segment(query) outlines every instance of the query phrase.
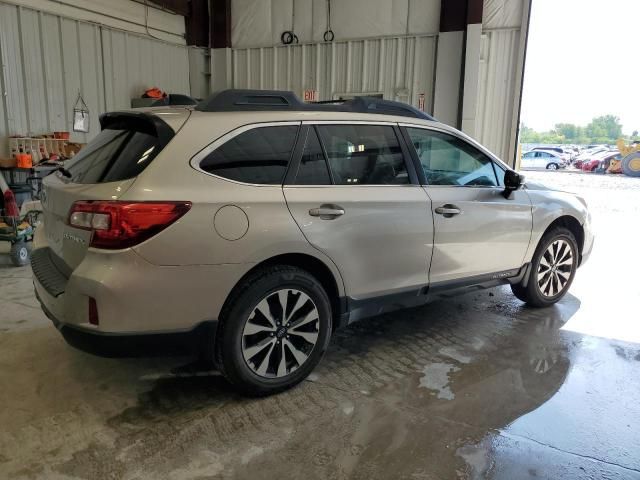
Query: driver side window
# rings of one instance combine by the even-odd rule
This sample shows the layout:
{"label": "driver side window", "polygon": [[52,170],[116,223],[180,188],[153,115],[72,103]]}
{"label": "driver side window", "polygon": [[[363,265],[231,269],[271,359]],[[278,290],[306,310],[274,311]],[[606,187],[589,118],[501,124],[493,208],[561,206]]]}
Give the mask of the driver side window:
{"label": "driver side window", "polygon": [[407,128],[407,132],[416,151],[425,174],[428,184],[433,185],[472,186],[486,186],[490,187],[499,185],[492,161],[484,154],[462,140],[449,134],[417,128]]}

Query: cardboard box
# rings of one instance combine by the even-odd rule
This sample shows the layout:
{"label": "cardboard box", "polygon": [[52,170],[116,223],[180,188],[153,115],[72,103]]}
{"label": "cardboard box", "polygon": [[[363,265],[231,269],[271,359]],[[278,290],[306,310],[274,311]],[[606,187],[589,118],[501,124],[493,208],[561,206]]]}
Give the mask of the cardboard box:
{"label": "cardboard box", "polygon": [[16,167],[17,163],[15,158],[0,158],[0,167],[5,168],[11,168]]}

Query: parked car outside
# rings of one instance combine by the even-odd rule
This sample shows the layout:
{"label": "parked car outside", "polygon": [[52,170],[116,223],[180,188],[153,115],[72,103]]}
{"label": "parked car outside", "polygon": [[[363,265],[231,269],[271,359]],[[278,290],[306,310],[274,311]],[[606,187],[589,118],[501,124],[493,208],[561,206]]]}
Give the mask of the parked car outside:
{"label": "parked car outside", "polygon": [[595,171],[598,167],[600,163],[600,160],[596,159],[590,159],[592,160],[587,160],[582,163],[581,168],[582,171],[591,172]]}
{"label": "parked car outside", "polygon": [[574,160],[573,165],[572,163],[573,167],[574,167],[581,170],[582,166],[582,165],[586,159],[582,159],[578,160]]}
{"label": "parked car outside", "polygon": [[569,163],[577,156],[577,152],[571,147],[567,146],[563,146],[561,147],[565,155],[566,155],[567,163]]}
{"label": "parked car outside", "polygon": [[584,171],[593,172],[602,167],[608,168],[610,160],[617,157],[620,157],[620,153],[617,151],[607,151],[596,154],[589,160],[582,162],[581,169]]}
{"label": "parked car outside", "polygon": [[267,395],[288,388],[303,380],[322,359],[334,331],[357,320],[477,288],[509,283],[515,296],[534,307],[552,306],[566,294],[580,265],[590,256],[593,243],[589,213],[584,199],[528,181],[471,138],[409,106],[400,103],[360,98],[337,105],[306,105],[290,92],[231,90],[216,95],[195,107],[169,107],[103,114],[101,133],[62,169],[43,180],[44,225],[37,230],[32,262],[35,291],[44,311],[71,345],[104,356],[138,356],[149,349],[166,354],[190,349],[219,368],[231,383],[248,395]]}
{"label": "parked car outside", "polygon": [[521,161],[521,167],[524,169],[539,169],[556,170],[566,167],[566,162],[560,155],[553,151],[545,150],[533,150],[523,154]]}
{"label": "parked car outside", "polygon": [[601,153],[610,151],[609,147],[601,146],[596,147],[587,149],[582,152],[575,158],[574,165],[577,166],[576,163],[580,161],[580,164],[586,160],[592,159],[594,155]]}
{"label": "parked car outside", "polygon": [[536,151],[546,151],[551,152],[556,154],[567,164],[571,161],[571,154],[562,147],[556,147],[542,146],[540,147],[536,147],[531,150]]}
{"label": "parked car outside", "polygon": [[601,169],[606,172],[609,168],[611,165],[612,160],[621,160],[624,158],[619,151],[615,151],[611,153],[613,154],[607,156],[600,161],[600,166],[599,164],[598,168]]}

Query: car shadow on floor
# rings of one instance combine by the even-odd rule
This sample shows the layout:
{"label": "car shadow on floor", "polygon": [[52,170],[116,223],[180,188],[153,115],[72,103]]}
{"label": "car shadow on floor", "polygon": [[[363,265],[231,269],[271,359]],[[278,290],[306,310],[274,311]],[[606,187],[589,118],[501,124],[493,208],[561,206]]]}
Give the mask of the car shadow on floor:
{"label": "car shadow on floor", "polygon": [[[502,295],[491,297],[481,293],[462,300],[444,300],[421,307],[384,315],[354,324],[336,333],[323,361],[303,385],[342,391],[358,394],[364,392],[374,398],[379,394],[382,398],[390,387],[404,389],[408,405],[414,397],[420,397],[421,406],[429,405],[438,406],[442,394],[437,385],[426,380],[424,392],[419,389],[421,378],[437,372],[430,365],[445,365],[451,367],[448,389],[453,393],[470,389],[483,390],[482,383],[498,374],[508,371],[518,376],[519,392],[528,397],[529,409],[548,398],[560,387],[569,365],[568,339],[559,330],[580,306],[579,300],[569,294],[560,305],[545,309],[533,309],[508,300]],[[166,373],[160,373],[152,388],[139,396],[138,404],[118,418],[148,420],[220,409],[229,402],[260,403],[261,399],[244,398],[237,394],[219,373],[200,370],[188,362]],[[296,388],[273,398],[282,398],[296,394]],[[489,394],[481,396],[490,404],[495,404]]]}
{"label": "car shadow on floor", "polygon": [[[325,357],[307,381],[289,391],[266,398],[247,398],[236,394],[222,376],[192,369],[186,359],[101,359],[71,349],[52,331],[40,329],[28,351],[40,351],[32,360],[38,372],[38,397],[53,402],[55,419],[61,414],[69,417],[60,434],[51,437],[49,417],[29,423],[29,432],[42,432],[43,445],[31,446],[18,435],[14,443],[31,452],[35,465],[53,461],[55,472],[85,478],[120,476],[152,461],[175,466],[181,453],[204,447],[230,465],[237,465],[240,453],[272,443],[273,432],[280,432],[280,442],[295,442],[295,451],[310,452],[320,444],[331,450],[345,438],[358,439],[358,446],[378,441],[371,435],[401,436],[407,449],[424,439],[425,432],[434,427],[441,433],[436,445],[454,444],[460,432],[445,425],[462,425],[466,436],[481,438],[488,430],[499,428],[543,404],[561,387],[571,363],[571,335],[559,329],[580,306],[579,300],[569,294],[561,304],[544,310],[530,309],[513,300],[507,289],[478,292],[362,321],[337,332]],[[84,434],[65,440],[66,431],[75,424]],[[67,456],[51,459],[46,451],[67,451]],[[378,428],[367,428],[367,424],[386,419]],[[313,433],[324,429],[330,433],[323,439]],[[307,453],[301,453],[301,462],[318,460],[304,457]],[[432,455],[446,455],[438,446]],[[30,404],[35,413],[43,408]],[[40,360],[48,357],[49,368]]]}

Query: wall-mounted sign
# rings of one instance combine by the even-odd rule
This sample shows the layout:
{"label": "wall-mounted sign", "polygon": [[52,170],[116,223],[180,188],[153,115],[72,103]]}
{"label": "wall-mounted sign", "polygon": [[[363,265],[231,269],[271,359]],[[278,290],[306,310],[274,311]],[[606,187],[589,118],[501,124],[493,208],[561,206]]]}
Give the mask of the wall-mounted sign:
{"label": "wall-mounted sign", "polygon": [[424,93],[420,93],[418,96],[418,106],[419,110],[424,111],[425,111],[425,95]]}
{"label": "wall-mounted sign", "polygon": [[78,91],[78,96],[75,104],[73,110],[73,130],[77,132],[89,132],[89,113],[88,108],[84,100]]}
{"label": "wall-mounted sign", "polygon": [[308,89],[304,90],[304,101],[307,102],[312,102],[317,101],[317,91],[312,89]]}

